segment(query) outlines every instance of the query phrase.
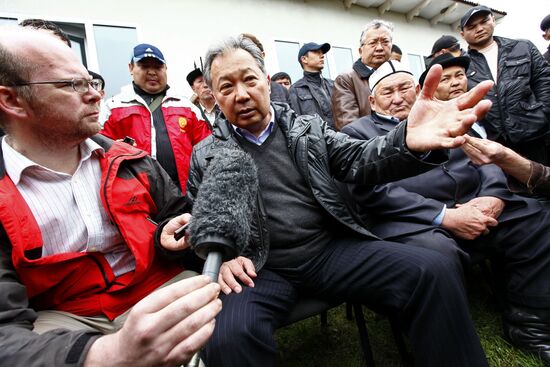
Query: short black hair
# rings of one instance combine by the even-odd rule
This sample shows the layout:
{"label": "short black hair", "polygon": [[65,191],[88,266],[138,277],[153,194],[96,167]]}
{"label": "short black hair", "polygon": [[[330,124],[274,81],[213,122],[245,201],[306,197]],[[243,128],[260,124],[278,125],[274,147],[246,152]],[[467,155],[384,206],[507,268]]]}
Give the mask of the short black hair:
{"label": "short black hair", "polygon": [[69,36],[56,24],[50,21],[42,19],[24,19],[19,25],[23,27],[33,28],[38,30],[43,29],[50,31],[64,42],[71,48],[71,42]]}
{"label": "short black hair", "polygon": [[279,72],[275,74],[271,77],[272,82],[273,81],[275,81],[283,79],[288,79],[290,83],[292,83],[291,78],[286,72]]}
{"label": "short black hair", "polygon": [[391,52],[394,53],[394,52],[400,55],[402,55],[402,51],[397,45],[393,44],[392,45]]}

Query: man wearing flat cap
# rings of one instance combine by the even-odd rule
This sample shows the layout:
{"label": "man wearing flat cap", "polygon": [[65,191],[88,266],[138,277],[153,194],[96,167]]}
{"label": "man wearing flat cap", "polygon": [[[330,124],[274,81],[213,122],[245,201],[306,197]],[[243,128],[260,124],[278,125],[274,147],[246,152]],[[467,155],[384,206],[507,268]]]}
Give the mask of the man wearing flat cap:
{"label": "man wearing flat cap", "polygon": [[317,114],[333,128],[333,115],[330,102],[334,83],[333,81],[322,76],[322,71],[324,67],[324,55],[329,51],[331,47],[328,43],[319,44],[310,42],[303,45],[299,51],[298,56],[298,60],[304,72],[304,77],[292,85],[289,90],[290,101],[292,109],[299,115],[310,115]]}
{"label": "man wearing flat cap", "polygon": [[488,138],[509,147],[529,159],[548,165],[550,164],[550,65],[546,62],[537,48],[529,40],[517,40],[494,36],[495,20],[491,9],[485,6],[477,6],[469,9],[460,20],[461,35],[469,46],[468,51],[471,61],[468,77],[470,88],[484,80],[492,80],[496,83],[487,96],[494,104],[481,124],[487,129]]}
{"label": "man wearing flat cap", "polygon": [[[543,37],[545,40],[550,41],[550,14],[549,14],[542,20],[540,28],[544,32]],[[550,43],[547,50],[543,55],[545,59],[549,64],[550,62]]]}
{"label": "man wearing flat cap", "polygon": [[[421,234],[434,226],[454,239],[465,252],[473,250],[500,254],[506,266],[500,280],[505,287],[503,325],[504,334],[512,344],[540,356],[546,363],[550,363],[550,285],[548,281],[550,277],[550,211],[544,208],[538,200],[517,195],[509,191],[504,173],[496,165],[475,166],[461,149],[453,149],[450,154],[449,161],[422,174],[391,183],[375,186],[371,191],[363,186],[353,186],[351,195],[362,210],[362,217],[372,225],[371,230],[380,238],[396,240],[406,234]],[[373,89],[371,99],[373,114],[347,125],[342,131],[355,138],[370,139],[392,133],[400,122],[409,118],[411,109],[419,92],[410,73],[392,60],[393,65],[383,64],[368,80]],[[470,62],[468,57],[454,57],[448,53],[435,58],[428,69],[437,64],[443,66],[443,74],[434,95],[442,104],[464,95],[467,90],[466,72]],[[457,252],[450,242],[440,242],[438,248],[428,242],[417,241],[446,254]],[[372,202],[380,204],[388,215],[382,215],[384,219],[368,217],[369,212],[379,214],[378,208],[372,206]],[[483,128],[474,124],[470,136],[485,137]],[[422,84],[427,77],[427,70],[421,78]]]}
{"label": "man wearing flat cap", "polygon": [[135,141],[135,146],[147,152],[160,163],[177,186],[185,193],[189,166],[189,161],[193,146],[210,134],[210,130],[206,122],[202,120],[200,112],[187,98],[173,92],[167,84],[167,68],[164,56],[158,48],[149,44],[140,44],[134,47],[130,60],[129,69],[133,79],[132,85],[122,87],[121,92],[106,101],[106,112],[102,118],[103,125],[102,134],[112,139],[119,140],[129,137]]}
{"label": "man wearing flat cap", "polygon": [[194,93],[194,99],[192,96],[191,100],[200,111],[203,120],[209,124],[211,129],[215,121],[216,115],[219,110],[212,92],[204,80],[203,74],[201,68],[196,68],[187,75],[186,79]]}

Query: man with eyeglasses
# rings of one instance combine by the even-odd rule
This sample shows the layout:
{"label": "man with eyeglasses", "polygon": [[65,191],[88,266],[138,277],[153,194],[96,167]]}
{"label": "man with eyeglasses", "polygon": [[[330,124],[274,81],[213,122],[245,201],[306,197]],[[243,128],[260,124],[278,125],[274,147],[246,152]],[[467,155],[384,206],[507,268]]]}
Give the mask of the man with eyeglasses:
{"label": "man with eyeglasses", "polygon": [[134,47],[129,66],[129,70],[133,80],[132,84],[122,88],[121,93],[107,100],[101,118],[103,125],[102,134],[113,139],[123,139],[127,136],[133,138],[137,147],[144,150],[159,162],[179,188],[185,193],[189,166],[189,161],[193,146],[210,134],[209,126],[201,117],[200,111],[186,98],[174,92],[167,84],[167,67],[164,56],[158,48],[149,44],[140,44]]}
{"label": "man with eyeglasses", "polygon": [[393,25],[383,20],[375,19],[367,24],[361,33],[359,50],[360,58],[354,63],[351,71],[342,74],[337,77],[334,82],[334,87],[331,100],[335,126],[337,130],[341,130],[345,125],[350,123],[361,117],[369,115],[371,111],[370,107],[369,98],[371,91],[368,83],[368,79],[373,72],[381,65],[391,58]]}
{"label": "man with eyeglasses", "polygon": [[471,59],[468,80],[470,88],[485,80],[492,80],[496,83],[487,96],[494,105],[481,123],[487,131],[489,139],[494,140],[514,150],[527,158],[546,165],[550,165],[550,67],[536,47],[529,40],[516,40],[493,35],[496,24],[492,9],[481,5],[469,9],[460,20],[461,35],[468,44],[468,55]]}
{"label": "man with eyeglasses", "polygon": [[190,220],[188,202],[157,162],[140,150],[97,134],[101,128],[98,122],[101,83],[91,77],[71,50],[53,37],[34,30],[2,28],[0,32],[0,125],[7,133],[0,145],[0,362],[11,366],[50,366],[97,365],[128,366],[180,365],[187,362],[209,337],[214,327],[214,318],[221,308],[221,303],[215,299],[220,287],[201,276],[183,280],[190,275],[174,258],[185,254],[188,246],[185,240],[174,240],[174,231]]}

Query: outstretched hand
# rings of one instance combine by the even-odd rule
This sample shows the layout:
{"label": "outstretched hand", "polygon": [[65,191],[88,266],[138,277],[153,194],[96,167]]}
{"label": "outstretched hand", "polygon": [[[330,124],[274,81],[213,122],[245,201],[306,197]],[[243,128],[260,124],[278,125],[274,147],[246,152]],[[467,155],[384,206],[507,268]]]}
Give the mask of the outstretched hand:
{"label": "outstretched hand", "polygon": [[439,149],[457,148],[465,142],[463,135],[468,132],[473,123],[483,118],[491,107],[491,101],[481,100],[493,86],[493,81],[485,81],[480,83],[470,91],[459,97],[448,101],[441,101],[434,97],[442,74],[442,66],[434,65],[427,74],[421,94],[414,104],[408,117],[406,142],[407,146],[411,151],[422,152]]}

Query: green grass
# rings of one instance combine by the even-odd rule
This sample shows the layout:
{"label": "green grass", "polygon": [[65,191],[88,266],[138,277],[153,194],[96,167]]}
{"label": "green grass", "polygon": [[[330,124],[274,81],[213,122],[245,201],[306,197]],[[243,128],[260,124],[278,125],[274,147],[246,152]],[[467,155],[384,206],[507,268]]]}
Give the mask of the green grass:
{"label": "green grass", "polygon": [[[314,317],[297,323],[277,331],[276,336],[280,352],[279,366],[298,367],[347,367],[362,366],[361,353],[358,341],[357,330],[354,321],[348,321],[345,316],[345,308],[343,305],[329,311],[327,327],[321,327],[319,317]],[[495,307],[491,302],[486,285],[481,279],[481,275],[475,272],[468,276],[470,304],[474,322],[491,367],[542,367],[543,365],[536,357],[525,354],[509,345],[502,337],[500,316]],[[400,366],[400,357],[396,349],[387,319],[376,314],[364,307],[365,316],[375,361],[378,367]]]}

